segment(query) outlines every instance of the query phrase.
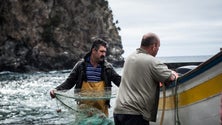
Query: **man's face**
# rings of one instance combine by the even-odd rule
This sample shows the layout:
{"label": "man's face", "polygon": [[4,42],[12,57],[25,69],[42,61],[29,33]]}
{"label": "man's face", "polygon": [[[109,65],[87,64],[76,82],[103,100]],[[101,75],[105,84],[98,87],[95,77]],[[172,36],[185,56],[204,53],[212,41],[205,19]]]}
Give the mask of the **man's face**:
{"label": "man's face", "polygon": [[93,48],[93,53],[95,60],[99,62],[104,60],[106,55],[106,51],[107,51],[106,47],[102,46],[100,46],[98,50],[94,49]]}

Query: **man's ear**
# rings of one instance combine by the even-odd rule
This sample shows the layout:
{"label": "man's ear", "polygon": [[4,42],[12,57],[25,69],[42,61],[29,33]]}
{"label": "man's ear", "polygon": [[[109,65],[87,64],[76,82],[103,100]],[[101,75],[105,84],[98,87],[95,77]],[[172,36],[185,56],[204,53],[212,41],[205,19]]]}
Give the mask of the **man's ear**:
{"label": "man's ear", "polygon": [[157,47],[157,43],[154,43],[154,47]]}
{"label": "man's ear", "polygon": [[97,51],[94,47],[92,50],[92,52],[96,52]]}
{"label": "man's ear", "polygon": [[156,45],[157,44],[153,44],[151,45],[152,51],[155,51]]}

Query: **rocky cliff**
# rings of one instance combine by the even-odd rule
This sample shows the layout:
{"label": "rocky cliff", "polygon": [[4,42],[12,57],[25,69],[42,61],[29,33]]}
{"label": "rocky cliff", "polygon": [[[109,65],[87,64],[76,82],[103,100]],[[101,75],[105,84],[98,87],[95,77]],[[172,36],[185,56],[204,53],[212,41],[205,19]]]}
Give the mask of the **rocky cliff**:
{"label": "rocky cliff", "polygon": [[91,47],[91,38],[100,36],[104,38],[109,44],[107,55],[107,59],[115,66],[121,66],[124,60],[122,56],[123,52],[123,46],[122,48],[121,38],[118,33],[119,27],[117,27],[113,20],[112,12],[106,0],[1,0],[0,5],[0,71],[15,71],[19,72],[34,71],[44,71],[55,70],[70,69]]}

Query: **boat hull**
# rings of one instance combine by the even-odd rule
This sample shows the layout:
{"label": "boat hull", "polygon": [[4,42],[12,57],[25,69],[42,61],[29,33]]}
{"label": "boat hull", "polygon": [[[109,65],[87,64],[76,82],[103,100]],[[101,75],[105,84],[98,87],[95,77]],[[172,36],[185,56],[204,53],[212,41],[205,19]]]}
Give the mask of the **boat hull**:
{"label": "boat hull", "polygon": [[[162,115],[162,111],[164,111],[164,115],[163,124],[166,125],[178,125],[178,123],[185,125],[211,125],[209,124],[216,125],[220,125],[220,109],[221,101],[220,103],[222,88],[222,51],[216,55],[212,57],[212,58],[201,64],[195,69],[185,74],[185,75],[178,79],[179,80],[166,89],[166,97],[163,97],[163,91],[161,91],[161,96],[159,102],[159,106],[157,118],[157,122],[151,122],[151,125],[159,125]],[[165,103],[163,103],[163,99],[165,99]]]}

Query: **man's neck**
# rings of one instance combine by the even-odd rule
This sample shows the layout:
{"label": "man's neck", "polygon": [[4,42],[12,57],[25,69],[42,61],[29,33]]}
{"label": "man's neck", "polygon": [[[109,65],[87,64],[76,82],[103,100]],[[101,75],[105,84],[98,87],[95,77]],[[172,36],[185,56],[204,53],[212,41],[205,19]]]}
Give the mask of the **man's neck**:
{"label": "man's neck", "polygon": [[142,49],[146,51],[146,53],[148,53],[150,55],[155,56],[153,54],[152,47],[141,47]]}
{"label": "man's neck", "polygon": [[96,59],[93,59],[92,55],[90,58],[90,63],[91,63],[93,67],[97,67],[98,63],[98,62],[94,60]]}

